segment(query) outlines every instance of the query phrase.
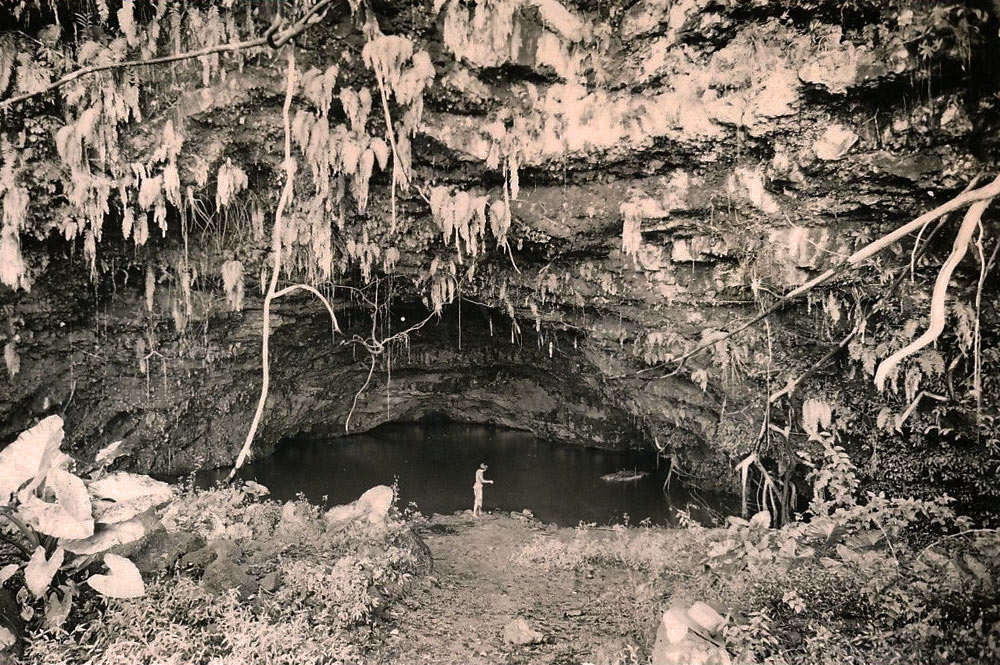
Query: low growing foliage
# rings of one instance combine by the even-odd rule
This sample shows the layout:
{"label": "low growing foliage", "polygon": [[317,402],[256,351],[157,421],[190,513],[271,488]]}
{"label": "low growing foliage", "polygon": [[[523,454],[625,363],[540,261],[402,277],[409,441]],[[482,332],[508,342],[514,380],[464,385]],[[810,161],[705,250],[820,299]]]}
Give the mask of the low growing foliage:
{"label": "low growing foliage", "polygon": [[239,487],[218,487],[206,490],[185,486],[165,511],[161,520],[169,533],[195,533],[210,544],[229,544],[232,560],[254,578],[275,577],[277,587],[242,596],[237,588],[222,594],[197,581],[197,571],[179,567],[147,581],[145,597],[124,601],[105,601],[88,594],[68,630],[39,630],[32,634],[26,657],[28,663],[73,663],[96,662],[125,665],[135,663],[195,663],[261,665],[357,662],[371,642],[381,613],[401,595],[421,563],[408,525],[392,514],[384,524],[361,521],[334,528],[326,524],[321,509],[302,500],[283,504],[258,497],[261,487],[249,484]]}

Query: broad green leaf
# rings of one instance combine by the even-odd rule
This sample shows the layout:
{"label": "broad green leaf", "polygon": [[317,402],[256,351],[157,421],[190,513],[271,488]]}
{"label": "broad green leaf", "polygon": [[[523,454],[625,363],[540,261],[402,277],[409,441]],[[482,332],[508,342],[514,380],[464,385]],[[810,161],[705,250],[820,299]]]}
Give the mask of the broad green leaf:
{"label": "broad green leaf", "polygon": [[46,560],[44,547],[38,546],[32,555],[25,569],[25,581],[27,587],[35,597],[41,597],[47,590],[54,576],[64,561],[65,553],[62,547],[57,548],[50,559]]}
{"label": "broad green leaf", "polygon": [[0,586],[6,583],[6,581],[15,575],[20,568],[20,565],[12,563],[0,568]]}
{"label": "broad green leaf", "polygon": [[139,539],[145,535],[146,529],[141,518],[134,518],[127,521],[113,524],[100,525],[91,537],[83,539],[62,539],[58,543],[68,551],[75,554],[84,555],[94,554],[106,551],[115,546],[121,544],[129,543]]}
{"label": "broad green leaf", "polygon": [[0,506],[8,505],[12,494],[25,482],[36,477],[47,453],[51,457],[54,452],[58,450],[63,438],[63,421],[59,416],[55,415],[46,418],[24,432],[12,443],[0,452]]}
{"label": "broad green leaf", "polygon": [[106,575],[94,575],[87,580],[88,584],[98,592],[108,597],[125,599],[144,596],[145,590],[144,585],[140,572],[129,559],[113,554],[105,554],[104,562],[110,573]]}
{"label": "broad green leaf", "polygon": [[59,504],[45,502],[29,493],[22,492],[18,494],[21,501],[20,516],[33,528],[41,533],[59,538],[87,538],[93,534],[94,522],[89,516],[86,520],[78,520],[63,507]]}
{"label": "broad green leaf", "polygon": [[55,493],[58,503],[71,515],[77,520],[82,522],[91,518],[91,505],[90,496],[82,479],[67,471],[58,468],[54,468],[49,471],[46,483]]}
{"label": "broad green leaf", "polygon": [[151,508],[167,502],[172,496],[172,490],[169,484],[155,480],[145,475],[117,472],[88,483],[89,489],[94,501],[95,520],[100,523],[114,523],[126,521]]}
{"label": "broad green leaf", "polygon": [[46,603],[44,625],[45,629],[53,629],[60,628],[65,622],[69,614],[72,607],[73,596],[71,592],[65,590],[61,597],[57,591],[53,591],[48,597]]}

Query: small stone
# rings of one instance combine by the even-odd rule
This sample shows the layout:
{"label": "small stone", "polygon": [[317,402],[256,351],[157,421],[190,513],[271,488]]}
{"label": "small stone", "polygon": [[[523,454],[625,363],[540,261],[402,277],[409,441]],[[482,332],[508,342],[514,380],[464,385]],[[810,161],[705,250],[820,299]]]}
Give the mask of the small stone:
{"label": "small stone", "polygon": [[260,589],[269,593],[273,593],[279,589],[282,581],[282,577],[279,571],[272,571],[263,577],[260,582]]}
{"label": "small stone", "polygon": [[503,642],[517,646],[535,644],[541,642],[543,638],[542,634],[532,629],[525,619],[519,617],[505,625],[503,633]]}

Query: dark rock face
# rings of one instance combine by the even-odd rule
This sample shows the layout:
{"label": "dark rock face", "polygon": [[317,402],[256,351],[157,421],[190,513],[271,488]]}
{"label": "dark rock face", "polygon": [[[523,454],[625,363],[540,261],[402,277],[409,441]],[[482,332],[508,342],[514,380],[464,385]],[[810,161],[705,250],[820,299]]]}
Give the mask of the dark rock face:
{"label": "dark rock face", "polygon": [[[203,338],[177,334],[166,325],[155,326],[157,353],[144,361],[134,345],[148,339],[137,294],[126,289],[108,297],[108,305],[90,313],[95,319],[68,334],[58,324],[59,314],[40,304],[38,316],[22,326],[22,366],[16,384],[33,390],[9,393],[6,436],[11,436],[41,414],[66,404],[69,439],[97,443],[125,439],[134,466],[156,472],[175,473],[231,463],[248,426],[260,389],[260,313],[249,308],[241,314],[219,314],[207,321]],[[511,343],[510,326],[496,313],[465,304],[460,330],[455,307],[414,335],[402,355],[391,358],[391,372],[381,360],[367,390],[359,398],[351,420],[351,431],[363,431],[389,420],[413,420],[432,414],[470,422],[487,422],[534,431],[542,437],[600,447],[617,448],[642,445],[642,433],[625,411],[609,401],[593,369],[581,354],[549,353],[530,329]],[[272,325],[272,384],[257,450],[265,452],[284,436],[307,431],[342,432],[355,395],[363,385],[370,366],[367,355],[343,344],[343,335],[332,336],[327,316],[309,301],[285,301]],[[395,317],[410,318],[427,313],[411,306]],[[46,298],[46,286],[38,283],[29,298]],[[63,311],[67,317],[79,314],[76,303]],[[494,335],[490,335],[490,316],[495,320]],[[572,352],[572,342],[562,342]]]}
{"label": "dark rock face", "polygon": [[[516,129],[519,181],[507,251],[491,247],[457,267],[462,297],[375,365],[369,385],[353,405],[371,367],[368,354],[332,332],[322,306],[303,295],[276,302],[271,339],[271,390],[255,450],[263,454],[284,436],[309,430],[342,431],[349,413],[352,432],[432,413],[529,429],[543,437],[603,447],[664,446],[709,485],[733,484],[730,462],[742,456],[756,433],[766,391],[825,353],[842,336],[852,298],[877,294],[885,265],[908,260],[904,249],[873,269],[846,276],[822,294],[673,371],[668,360],[733,328],[760,309],[768,298],[802,283],[877,236],[951,196],[981,170],[997,170],[997,16],[985,14],[971,41],[957,32],[958,14],[933,19],[915,3],[902,3],[653,1],[611,3],[536,1],[502,3],[447,3],[438,15],[412,2],[379,8],[383,32],[410,35],[432,54],[436,75],[413,151],[419,179],[494,196],[505,178],[488,164],[496,133]],[[260,268],[266,264],[268,240],[238,229],[203,228],[186,261],[202,268],[187,312],[179,312],[181,237],[175,229],[138,250],[109,230],[100,247],[100,279],[93,285],[82,262],[63,242],[24,246],[36,270],[32,292],[0,290],[20,366],[0,394],[0,440],[8,439],[44,412],[64,410],[69,432],[82,454],[124,437],[136,468],[169,473],[232,462],[250,422],[260,388]],[[125,130],[129,153],[139,161],[155,149],[166,118],[185,128],[182,180],[201,162],[238,158],[259,188],[273,188],[280,135],[281,69],[251,64],[206,87],[184,91],[167,112],[150,108],[145,120]],[[367,215],[349,216],[335,248],[342,265],[336,283],[363,286],[346,244],[360,238],[399,252],[392,274],[391,308],[378,320],[383,338],[423,318],[432,261],[455,259],[416,192],[399,193],[397,228],[389,229],[388,176],[375,176]],[[349,17],[332,18],[331,31],[311,31],[299,66],[324,68],[354,44]],[[370,310],[349,291],[326,288],[348,339],[371,329]],[[248,276],[243,311],[228,312],[217,265],[238,255]],[[871,393],[867,376],[839,384]],[[996,311],[987,304],[986,335],[995,335]],[[933,53],[918,52],[914,39],[936,45]],[[502,28],[477,34],[477,19]]]}

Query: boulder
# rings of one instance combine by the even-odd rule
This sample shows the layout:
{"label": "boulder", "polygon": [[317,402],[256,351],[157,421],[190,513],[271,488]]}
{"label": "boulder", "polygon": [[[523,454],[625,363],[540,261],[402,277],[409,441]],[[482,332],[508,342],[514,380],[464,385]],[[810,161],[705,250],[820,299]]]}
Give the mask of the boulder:
{"label": "boulder", "polygon": [[532,629],[526,620],[520,617],[506,624],[503,631],[503,641],[508,644],[519,646],[534,644],[541,642],[544,639],[542,634]]}
{"label": "boulder", "polygon": [[153,574],[165,571],[174,566],[182,557],[205,547],[205,540],[196,533],[184,531],[170,531],[159,529],[148,536],[137,549],[128,554],[119,551],[116,547],[113,552],[130,558],[142,574]]}
{"label": "boulder", "polygon": [[358,508],[362,516],[373,522],[386,520],[389,511],[393,503],[395,496],[394,490],[391,487],[380,485],[367,490],[357,501]]}
{"label": "boulder", "polygon": [[382,485],[378,485],[368,490],[353,503],[332,507],[323,517],[330,527],[341,527],[355,521],[366,521],[373,524],[385,523],[395,497],[393,488]]}
{"label": "boulder", "polygon": [[703,607],[696,609],[694,618],[683,607],[673,607],[664,613],[659,624],[653,649],[652,665],[730,665],[731,660],[725,649],[712,641],[710,632],[695,619],[710,618],[705,608],[712,609],[702,603]]}
{"label": "boulder", "polygon": [[220,556],[206,567],[202,579],[202,584],[209,590],[217,594],[223,594],[232,589],[237,589],[241,598],[246,598],[258,591],[258,581],[242,567],[226,556]]}

